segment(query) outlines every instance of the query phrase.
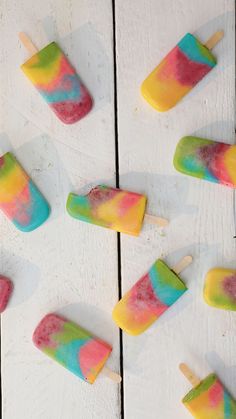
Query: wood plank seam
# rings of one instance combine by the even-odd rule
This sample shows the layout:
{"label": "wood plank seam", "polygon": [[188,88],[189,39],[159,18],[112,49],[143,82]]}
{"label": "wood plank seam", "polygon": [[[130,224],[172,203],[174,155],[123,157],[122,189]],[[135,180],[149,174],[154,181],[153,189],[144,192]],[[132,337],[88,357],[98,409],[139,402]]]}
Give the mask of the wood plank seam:
{"label": "wood plank seam", "polygon": [[[115,159],[116,181],[116,187],[119,188],[119,146],[118,123],[118,107],[117,84],[117,68],[116,45],[116,17],[115,0],[112,0],[113,39],[113,57],[114,79],[114,126],[115,148]],[[119,329],[120,358],[120,374],[122,378],[120,385],[120,415],[121,419],[124,419],[124,378],[123,371],[124,373],[123,362],[123,333],[121,329]],[[122,284],[121,261],[121,240],[120,233],[117,233],[117,259],[118,281],[118,299],[120,300],[122,297]]]}

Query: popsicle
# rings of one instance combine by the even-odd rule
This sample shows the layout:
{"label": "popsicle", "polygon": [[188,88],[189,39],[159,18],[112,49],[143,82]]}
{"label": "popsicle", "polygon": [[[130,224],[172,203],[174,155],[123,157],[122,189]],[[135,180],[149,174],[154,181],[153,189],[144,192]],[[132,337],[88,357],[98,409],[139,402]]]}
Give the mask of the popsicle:
{"label": "popsicle", "polygon": [[212,70],[216,64],[216,60],[210,51],[223,37],[223,32],[219,31],[212,36],[204,46],[196,37],[189,33],[186,34],[144,81],[141,87],[142,94],[149,104],[159,111],[164,112],[175,106],[204,76]]}
{"label": "popsicle", "polygon": [[4,276],[0,275],[0,313],[2,313],[6,308],[12,293],[13,289],[13,285],[11,281],[7,278]]}
{"label": "popsicle", "polygon": [[164,218],[153,216],[145,213],[147,199],[144,195],[110,187],[105,185],[99,185],[94,188],[85,196],[77,195],[71,192],[68,197],[66,207],[69,214],[76,219],[108,228],[124,233],[136,236],[139,235],[143,222],[144,217],[147,222],[158,224],[160,226],[166,226],[169,222]]}
{"label": "popsicle", "polygon": [[50,313],[43,318],[35,330],[33,336],[33,341],[36,347],[48,356],[66,368],[80,378],[92,385],[101,371],[114,381],[121,382],[121,377],[117,374],[109,369],[105,364],[112,350],[111,346],[105,342],[93,336],[78,325],[54,313]]}
{"label": "popsicle", "polygon": [[18,229],[24,232],[30,232],[38,227],[48,218],[50,211],[49,205],[36,186],[15,158],[10,152],[8,152],[1,157],[0,158],[0,208],[5,214],[14,224]]}
{"label": "popsicle", "polygon": [[206,276],[205,282],[204,293],[204,298],[208,305],[221,309],[236,311],[236,270],[227,269],[223,268],[214,268],[209,271]]}
{"label": "popsicle", "polygon": [[56,42],[51,43],[39,51],[35,47],[25,33],[20,33],[19,37],[29,52],[33,56],[22,65],[21,68],[25,74],[30,80],[60,120],[66,124],[72,124],[78,121],[86,115],[92,109],[92,99],[87,89],[81,81],[75,70],[70,63]]}
{"label": "popsicle", "polygon": [[236,189],[236,145],[231,145],[206,139],[190,136],[186,136],[181,139],[177,146],[174,157],[174,167],[180,172],[198,178],[228,186]]}
{"label": "popsicle", "polygon": [[182,372],[190,382],[194,388],[186,395],[182,401],[185,406],[190,412],[195,419],[236,419],[236,402],[228,392],[215,374],[208,375],[204,380],[200,380],[189,368],[186,364],[181,364],[180,369]]}
{"label": "popsicle", "polygon": [[150,269],[123,297],[116,305],[113,310],[112,316],[117,325],[127,333],[133,335],[138,335],[142,333],[154,322],[172,305],[180,298],[187,289],[186,285],[182,281],[177,275],[192,262],[192,256],[185,256],[176,266],[171,269],[160,259],[157,260]]}

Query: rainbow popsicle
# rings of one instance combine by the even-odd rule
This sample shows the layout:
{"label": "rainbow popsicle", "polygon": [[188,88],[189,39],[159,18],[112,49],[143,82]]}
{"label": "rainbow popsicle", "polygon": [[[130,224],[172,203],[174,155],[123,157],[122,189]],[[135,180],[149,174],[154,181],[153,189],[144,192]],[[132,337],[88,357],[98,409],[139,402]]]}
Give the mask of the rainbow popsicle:
{"label": "rainbow popsicle", "polygon": [[122,190],[103,185],[99,185],[90,191],[86,196],[82,196],[71,193],[69,194],[66,207],[69,214],[73,217],[86,222],[94,224],[128,234],[137,236],[141,229],[143,221],[147,200],[145,196],[140,194]]}
{"label": "rainbow popsicle", "polygon": [[113,348],[105,342],[99,339],[94,337],[89,333],[76,324],[58,315],[52,313],[45,316],[38,325],[33,335],[33,341],[36,347],[83,380],[91,384],[93,384],[106,362]]}
{"label": "rainbow popsicle", "polygon": [[158,259],[149,270],[124,296],[116,305],[113,310],[112,317],[119,327],[129,334],[133,335],[137,335],[142,333],[168,309],[173,304],[180,298],[187,289],[185,285],[182,281],[162,260]]}
{"label": "rainbow popsicle", "polygon": [[152,106],[158,111],[163,112],[168,110],[173,107],[208,73],[213,69],[216,64],[216,60],[208,48],[199,42],[196,37],[189,33],[187,33],[144,81],[141,87],[141,91],[143,96],[147,101]]}
{"label": "rainbow popsicle", "polygon": [[4,276],[0,275],[0,313],[1,313],[5,310],[12,293],[13,289],[13,285],[11,281],[7,278]]}
{"label": "rainbow popsicle", "polygon": [[66,124],[71,124],[77,122],[87,114],[92,109],[92,99],[88,91],[79,78],[76,72],[56,42],[52,42],[34,55],[20,67],[61,121]]}
{"label": "rainbow popsicle", "polygon": [[38,227],[48,218],[50,211],[48,204],[36,186],[26,173],[13,155],[9,152],[0,157],[0,208],[19,230],[26,232],[32,231]]}
{"label": "rainbow popsicle", "polygon": [[236,403],[228,392],[224,387],[215,374],[210,374],[186,395],[182,401],[185,406],[190,412],[194,418],[199,419],[236,419]]}
{"label": "rainbow popsicle", "polygon": [[214,268],[209,271],[206,276],[205,282],[204,293],[204,298],[207,303],[208,304],[217,308],[228,310],[236,311],[236,270],[227,269],[221,268]]}
{"label": "rainbow popsicle", "polygon": [[175,168],[180,172],[195,177],[217,183],[219,183],[236,189],[236,145],[231,145],[206,139],[190,136],[182,138],[179,142],[176,149],[173,162]]}

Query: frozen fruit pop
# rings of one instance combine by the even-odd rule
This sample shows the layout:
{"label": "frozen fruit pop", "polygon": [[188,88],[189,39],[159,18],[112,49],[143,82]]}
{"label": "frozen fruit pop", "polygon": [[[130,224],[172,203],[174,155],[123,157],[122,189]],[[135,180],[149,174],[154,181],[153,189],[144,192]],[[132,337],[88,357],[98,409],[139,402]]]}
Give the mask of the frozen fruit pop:
{"label": "frozen fruit pop", "polygon": [[4,276],[0,275],[0,313],[1,313],[5,310],[11,296],[13,289],[13,285],[11,281],[7,278]]}
{"label": "frozen fruit pop", "polygon": [[195,177],[213,182],[219,183],[236,189],[236,145],[231,145],[206,139],[190,136],[188,136],[181,139],[177,146],[174,157],[174,167],[180,172]]}
{"label": "frozen fruit pop", "polygon": [[195,419],[236,419],[236,402],[228,392],[215,374],[210,374],[203,380],[199,380],[185,364],[181,364],[180,368],[183,373],[188,379],[194,388],[186,395],[182,401],[185,406],[190,412]]}
{"label": "frozen fruit pop", "polygon": [[205,282],[204,293],[204,298],[207,303],[208,304],[217,308],[228,310],[236,311],[236,270],[227,269],[221,268],[214,268],[209,271],[206,276]]}
{"label": "frozen fruit pop", "polygon": [[36,186],[12,154],[9,152],[0,157],[0,208],[19,230],[26,232],[32,231],[38,227],[48,218],[50,211],[49,205]]}
{"label": "frozen fruit pop", "polygon": [[[91,110],[92,106],[92,99],[88,91],[81,81],[76,72],[56,42],[52,42],[41,50],[39,51],[33,49],[33,56],[20,67],[33,84],[61,121],[66,124],[71,124],[77,122]],[[21,33],[20,37],[22,41],[28,45],[28,39],[25,34]]]}
{"label": "frozen fruit pop", "polygon": [[83,196],[72,193],[69,194],[66,207],[69,214],[76,219],[108,228],[131,235],[138,236],[142,226],[144,217],[149,222],[158,224],[164,226],[168,224],[167,220],[160,217],[151,216],[145,213],[147,198],[141,194],[118,189],[103,185],[99,185],[92,189],[87,195]]}
{"label": "frozen fruit pop", "polygon": [[210,51],[223,36],[223,32],[216,32],[204,46],[197,38],[188,32],[173,49],[169,53],[145,80],[142,85],[141,90],[143,96],[151,106],[161,112],[166,111],[173,107],[216,65],[216,60]]}
{"label": "frozen fruit pop", "polygon": [[[105,364],[112,350],[111,346],[105,342],[93,336],[78,325],[58,315],[52,313],[45,316],[41,321],[35,330],[33,336],[33,341],[37,348],[66,368],[80,378],[88,383],[93,384],[101,370],[105,370]],[[109,376],[119,383],[120,377],[111,371]],[[111,370],[107,368],[106,373]]]}
{"label": "frozen fruit pop", "polygon": [[123,297],[116,305],[113,310],[112,317],[119,327],[129,334],[133,335],[137,335],[142,333],[168,309],[173,304],[180,298],[187,289],[187,288],[177,274],[190,264],[192,260],[192,256],[187,256],[182,259],[178,265],[171,270],[162,260],[158,259],[149,270]]}

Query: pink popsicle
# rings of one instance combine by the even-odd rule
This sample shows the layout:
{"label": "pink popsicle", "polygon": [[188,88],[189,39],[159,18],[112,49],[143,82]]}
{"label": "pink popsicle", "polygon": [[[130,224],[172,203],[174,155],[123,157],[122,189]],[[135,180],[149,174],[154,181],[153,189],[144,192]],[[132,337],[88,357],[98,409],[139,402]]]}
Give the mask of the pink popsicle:
{"label": "pink popsicle", "polygon": [[11,281],[7,278],[4,276],[0,275],[0,313],[1,313],[5,310],[8,303],[13,290],[13,285]]}

